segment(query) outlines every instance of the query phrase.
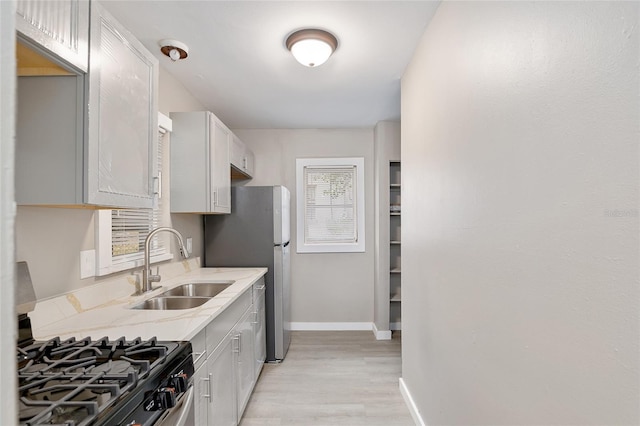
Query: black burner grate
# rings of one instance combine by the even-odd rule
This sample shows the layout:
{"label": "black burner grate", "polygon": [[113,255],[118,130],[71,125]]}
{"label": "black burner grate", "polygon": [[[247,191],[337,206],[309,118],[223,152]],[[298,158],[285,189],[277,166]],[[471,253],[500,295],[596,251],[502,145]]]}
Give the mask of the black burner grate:
{"label": "black burner grate", "polygon": [[46,342],[37,342],[18,349],[18,374],[20,402],[20,421],[30,425],[45,424],[86,425],[91,424],[100,413],[112,407],[126,394],[136,389],[140,381],[146,379],[154,369],[161,368],[170,353],[178,347],[178,343],[168,342],[158,343],[155,337],[146,341],[139,338],[129,341],[122,337],[111,342],[105,337],[94,341],[90,338],[61,340],[57,337]]}

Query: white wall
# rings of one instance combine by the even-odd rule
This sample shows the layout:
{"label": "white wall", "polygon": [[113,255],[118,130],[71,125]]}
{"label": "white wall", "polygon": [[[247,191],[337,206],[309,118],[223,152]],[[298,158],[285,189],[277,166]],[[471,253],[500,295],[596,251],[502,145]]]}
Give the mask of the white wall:
{"label": "white wall", "polygon": [[15,424],[17,419],[17,379],[15,371],[15,359],[17,336],[16,313],[14,301],[15,275],[14,228],[15,211],[14,178],[15,100],[15,75],[16,71],[15,54],[15,1],[1,1],[0,6],[0,324],[2,324],[2,332],[0,336],[0,380],[3,385],[0,391],[0,400],[2,404],[0,411],[0,424]]}
{"label": "white wall", "polygon": [[639,424],[639,221],[638,217],[639,155],[639,4],[635,2],[443,2],[425,33],[402,80],[403,254],[403,378],[425,422],[430,425]]}
{"label": "white wall", "polygon": [[[233,130],[253,151],[256,157],[255,178],[247,185],[285,185],[292,193],[292,258],[292,288],[291,293],[292,323],[371,323],[373,319],[373,272],[374,268],[373,227],[373,129],[353,129],[335,130]],[[366,253],[348,253],[296,254],[296,228],[295,159],[314,157],[355,157],[361,156],[365,158],[365,182],[366,212],[365,225]]]}
{"label": "white wall", "polygon": [[[81,250],[95,249],[93,210],[85,209],[70,209],[22,206],[17,208],[16,225],[16,261],[24,260],[28,262],[37,298],[41,299],[60,294],[112,277],[80,279],[79,255]],[[161,68],[159,82],[159,110],[167,115],[171,111],[182,110],[186,111],[204,109],[190,93],[167,72]],[[172,215],[172,225],[186,237],[193,237],[194,256],[201,256],[203,247],[202,240],[202,221],[200,215]],[[166,193],[169,187],[169,159],[165,157],[163,180],[163,187]],[[172,239],[172,251],[174,255],[174,261],[181,261],[180,257]],[[165,152],[170,153],[169,146],[165,146]],[[120,274],[129,274],[132,272],[124,272]]]}

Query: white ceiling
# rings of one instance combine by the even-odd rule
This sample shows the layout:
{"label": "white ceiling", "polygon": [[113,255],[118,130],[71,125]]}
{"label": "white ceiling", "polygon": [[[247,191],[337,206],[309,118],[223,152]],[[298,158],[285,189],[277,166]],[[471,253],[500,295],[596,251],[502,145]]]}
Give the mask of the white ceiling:
{"label": "white ceiling", "polygon": [[[161,66],[178,79],[207,109],[212,111],[231,128],[334,128],[371,127],[381,120],[400,119],[400,79],[420,38],[439,3],[435,1],[263,1],[109,0],[101,3],[152,52],[159,58]],[[286,36],[293,31],[305,27],[315,27],[331,31],[339,39],[339,46],[328,62],[316,68],[307,68],[297,63],[283,44]],[[166,38],[175,39],[189,45],[189,58],[174,63],[160,52],[158,42]]]}

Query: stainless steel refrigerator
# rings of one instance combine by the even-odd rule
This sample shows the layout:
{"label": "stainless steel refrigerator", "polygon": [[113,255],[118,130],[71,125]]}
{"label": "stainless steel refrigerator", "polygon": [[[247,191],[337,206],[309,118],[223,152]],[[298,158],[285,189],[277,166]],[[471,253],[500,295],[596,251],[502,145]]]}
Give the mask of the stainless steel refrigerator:
{"label": "stainless steel refrigerator", "polygon": [[265,277],[266,289],[266,316],[267,362],[279,362],[285,358],[290,342],[290,192],[285,186],[246,186],[231,188],[231,215],[207,215],[204,220],[205,240],[204,263],[206,267],[267,267],[268,271]]}

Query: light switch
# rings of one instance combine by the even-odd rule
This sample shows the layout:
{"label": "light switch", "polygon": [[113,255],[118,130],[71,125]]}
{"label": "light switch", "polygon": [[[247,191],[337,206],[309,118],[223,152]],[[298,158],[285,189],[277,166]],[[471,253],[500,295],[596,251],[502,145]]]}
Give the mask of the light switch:
{"label": "light switch", "polygon": [[95,250],[90,250],[80,251],[80,278],[82,279],[96,276],[95,275]]}

